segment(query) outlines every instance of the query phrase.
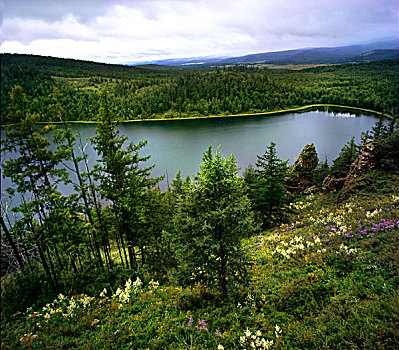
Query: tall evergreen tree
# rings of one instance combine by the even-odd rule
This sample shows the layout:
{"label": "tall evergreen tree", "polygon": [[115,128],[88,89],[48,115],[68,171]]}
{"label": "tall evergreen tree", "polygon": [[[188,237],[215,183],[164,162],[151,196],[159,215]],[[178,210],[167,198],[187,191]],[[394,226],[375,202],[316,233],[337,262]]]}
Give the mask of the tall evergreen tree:
{"label": "tall evergreen tree", "polygon": [[9,177],[16,187],[8,189],[9,192],[18,192],[23,196],[28,193],[32,193],[33,199],[30,203],[22,203],[17,209],[24,217],[24,222],[30,226],[26,229],[32,233],[31,237],[36,245],[43,266],[53,289],[57,290],[57,278],[50,252],[52,247],[55,251],[58,261],[61,262],[55,243],[58,238],[57,225],[63,220],[60,216],[61,195],[57,189],[57,183],[61,181],[66,182],[68,177],[66,171],[58,167],[65,156],[65,150],[61,149],[54,151],[50,149],[47,135],[55,129],[48,125],[40,129],[37,124],[39,116],[28,112],[29,103],[21,87],[17,86],[11,91],[11,103],[8,116],[12,124],[5,129],[5,137],[2,141],[1,153],[13,153],[18,155],[9,159],[2,165],[5,176]]}
{"label": "tall evergreen tree", "polygon": [[[60,147],[66,150],[67,154],[68,160],[72,161],[73,169],[69,168],[71,172],[75,173],[77,179],[77,183],[73,185],[76,192],[76,194],[72,195],[83,201],[82,212],[85,214],[90,224],[91,234],[93,238],[94,253],[100,266],[103,267],[103,261],[100,249],[100,244],[97,235],[97,227],[95,226],[89,201],[89,196],[88,187],[84,180],[85,176],[83,176],[79,167],[79,163],[88,155],[79,156],[81,157],[76,156],[74,149],[76,137],[72,133],[71,129],[65,119],[63,106],[60,104],[58,90],[55,90],[53,98],[52,113],[56,119],[58,116],[60,122],[62,123],[63,129],[57,129],[54,138],[55,143]],[[98,228],[103,239],[103,245],[106,259],[108,267],[110,264],[110,254],[108,248],[107,239],[100,219]]]}
{"label": "tall evergreen tree", "polygon": [[338,157],[333,160],[333,164],[330,169],[331,175],[335,177],[335,178],[339,178],[346,177],[349,171],[351,165],[356,159],[360,153],[360,146],[356,144],[354,136],[351,140],[346,143],[341,150]]}
{"label": "tall evergreen tree", "polygon": [[236,283],[244,283],[247,275],[246,271],[247,261],[241,247],[241,238],[250,235],[254,232],[253,222],[250,210],[250,203],[244,192],[243,180],[236,174],[238,170],[234,156],[226,159],[222,156],[218,148],[214,154],[210,146],[208,151],[204,153],[203,161],[194,183],[183,185],[184,194],[179,197],[175,220],[176,236],[175,246],[178,258],[178,275],[182,283],[188,285],[199,282],[206,287],[219,289],[223,295],[227,295],[228,289]]}
{"label": "tall evergreen tree", "polygon": [[[124,255],[125,264],[133,268],[137,267],[135,248],[140,245],[139,238],[137,232],[142,216],[146,188],[154,186],[160,179],[150,179],[150,172],[153,167],[140,168],[140,163],[148,160],[150,156],[141,157],[138,152],[146,145],[147,141],[139,141],[137,145],[132,142],[124,149],[123,145],[127,141],[127,137],[121,136],[116,128],[117,122],[114,117],[110,99],[107,90],[102,90],[100,97],[100,108],[98,118],[98,124],[96,130],[96,136],[92,138],[92,142],[100,157],[99,162],[95,167],[96,177],[100,182],[99,188],[101,195],[112,203],[112,209],[116,219],[116,224],[118,227],[120,241]],[[129,259],[127,259],[125,251],[125,242],[127,243],[127,247]]]}
{"label": "tall evergreen tree", "polygon": [[287,161],[283,161],[277,157],[276,143],[271,142],[262,156],[257,156],[256,169],[254,170],[254,174],[246,178],[251,179],[249,184],[248,182],[250,197],[253,208],[262,223],[263,228],[268,228],[279,219],[282,207],[286,200],[285,194],[286,192],[285,178],[287,171]]}

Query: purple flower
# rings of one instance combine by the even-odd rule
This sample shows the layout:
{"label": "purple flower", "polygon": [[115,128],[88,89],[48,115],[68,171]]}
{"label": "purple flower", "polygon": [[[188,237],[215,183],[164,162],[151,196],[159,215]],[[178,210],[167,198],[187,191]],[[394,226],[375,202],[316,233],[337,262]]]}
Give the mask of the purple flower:
{"label": "purple flower", "polygon": [[190,327],[191,326],[193,321],[195,320],[190,316],[190,321],[189,322],[186,326],[186,327]]}

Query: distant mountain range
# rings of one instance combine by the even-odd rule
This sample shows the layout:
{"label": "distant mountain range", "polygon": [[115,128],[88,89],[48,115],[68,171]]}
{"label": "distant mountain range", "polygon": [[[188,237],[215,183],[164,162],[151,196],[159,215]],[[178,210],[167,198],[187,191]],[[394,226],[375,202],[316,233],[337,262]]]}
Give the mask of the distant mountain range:
{"label": "distant mountain range", "polygon": [[239,57],[221,58],[212,58],[206,57],[175,59],[171,59],[148,62],[147,63],[162,65],[175,66],[188,65],[199,66],[246,65],[266,64],[273,65],[298,65],[321,64],[335,64],[357,62],[367,62],[399,58],[399,39],[389,40],[365,44],[336,47],[307,48],[274,52],[267,52],[247,55]]}

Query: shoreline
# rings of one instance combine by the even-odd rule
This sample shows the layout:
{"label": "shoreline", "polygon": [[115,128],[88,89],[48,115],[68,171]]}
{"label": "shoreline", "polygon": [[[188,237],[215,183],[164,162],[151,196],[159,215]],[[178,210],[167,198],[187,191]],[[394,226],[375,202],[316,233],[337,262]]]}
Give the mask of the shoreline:
{"label": "shoreline", "polygon": [[[227,118],[246,117],[265,116],[269,116],[294,112],[301,112],[313,110],[322,107],[342,109],[358,111],[381,116],[385,118],[391,119],[395,119],[394,117],[388,114],[364,108],[358,107],[354,107],[341,105],[329,104],[314,104],[310,105],[304,105],[306,106],[292,108],[281,110],[266,112],[246,113],[238,114],[218,115],[214,115],[195,117],[169,118],[141,119],[119,121],[118,124],[135,123],[141,122],[144,123],[149,122],[170,121],[189,120],[204,119]],[[97,121],[66,121],[66,124],[97,124]],[[62,122],[56,122],[38,122],[37,124],[41,125],[52,124],[62,124]],[[14,124],[0,125],[3,128]]]}

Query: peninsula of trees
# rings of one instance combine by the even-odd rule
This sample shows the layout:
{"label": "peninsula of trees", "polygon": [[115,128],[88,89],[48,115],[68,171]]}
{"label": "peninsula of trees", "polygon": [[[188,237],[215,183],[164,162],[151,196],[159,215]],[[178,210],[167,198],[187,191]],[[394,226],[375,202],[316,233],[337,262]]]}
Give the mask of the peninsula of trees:
{"label": "peninsula of trees", "polygon": [[54,121],[49,108],[55,87],[58,91],[59,98],[65,107],[65,121],[95,121],[99,111],[99,97],[101,89],[106,88],[118,107],[114,112],[119,121],[161,118],[175,118],[269,112],[315,104],[332,104],[363,108],[394,116],[399,115],[397,79],[399,72],[399,60],[379,61],[379,62],[325,66],[299,70],[274,70],[241,66],[192,68],[161,67],[153,66],[131,67],[36,56],[1,54],[1,113],[2,125],[10,123],[7,114],[7,109],[10,103],[9,95],[13,86],[20,85],[31,102],[29,108],[30,112],[38,112],[41,122]]}

